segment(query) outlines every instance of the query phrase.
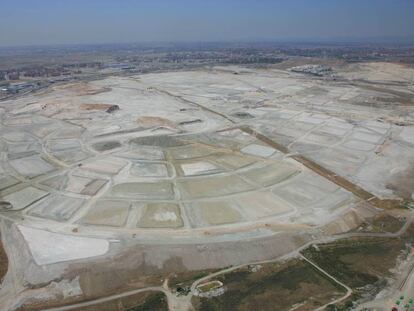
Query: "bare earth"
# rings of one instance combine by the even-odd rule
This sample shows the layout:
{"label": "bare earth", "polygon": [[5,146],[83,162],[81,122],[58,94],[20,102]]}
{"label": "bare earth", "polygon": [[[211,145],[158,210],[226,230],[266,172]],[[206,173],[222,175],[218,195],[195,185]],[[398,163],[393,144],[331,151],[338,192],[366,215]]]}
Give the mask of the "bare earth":
{"label": "bare earth", "polygon": [[[100,80],[59,85],[25,96],[0,102],[0,200],[1,234],[6,253],[0,252],[2,287],[0,294],[0,310],[12,310],[36,305],[43,308],[101,298],[147,287],[161,287],[165,278],[171,274],[207,269],[217,269],[277,258],[290,254],[311,241],[354,230],[385,210],[401,215],[394,209],[412,204],[414,149],[414,70],[391,63],[362,63],[338,67],[338,80],[322,79],[283,69],[258,69],[235,67],[215,67],[211,69],[147,74],[126,77],[112,76]],[[190,298],[173,298],[165,285],[160,291],[166,292],[170,310],[191,307]],[[413,284],[410,277],[405,288]]]}

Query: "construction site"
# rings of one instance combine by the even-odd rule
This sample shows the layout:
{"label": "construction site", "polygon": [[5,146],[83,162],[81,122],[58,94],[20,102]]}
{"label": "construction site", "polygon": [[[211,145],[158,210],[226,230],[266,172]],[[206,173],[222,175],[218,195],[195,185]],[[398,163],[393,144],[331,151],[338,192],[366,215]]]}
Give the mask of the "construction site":
{"label": "construction site", "polygon": [[[406,238],[401,245],[390,244],[397,256],[381,261],[380,254],[369,254],[384,264],[384,271],[394,269],[391,275],[378,271],[377,277],[392,279],[372,295],[358,295],[361,307],[373,300],[380,291],[385,311],[402,292],[407,297],[414,294],[413,255],[410,247],[413,215],[414,163],[414,68],[392,63],[370,62],[326,67],[292,62],[292,66],[276,65],[269,68],[218,66],[188,70],[128,75],[110,75],[94,80],[59,83],[32,93],[0,101],[0,213],[3,269],[0,296],[0,310],[199,310],[231,310],[224,307],[234,304],[225,292],[237,287],[238,275],[257,273],[249,282],[257,282],[258,278],[289,270],[296,282],[308,282],[296,277],[301,275],[313,280],[302,298],[294,298],[285,310],[321,310],[330,304],[345,302],[355,296],[355,289],[372,283],[368,277],[353,285],[334,275],[336,270],[323,266],[332,264],[315,253],[318,247],[330,254],[330,243],[343,239]],[[131,299],[141,293],[154,305],[152,309],[132,309]],[[253,310],[247,301],[236,310]],[[177,295],[177,288],[188,288],[186,295]],[[268,302],[262,310],[271,310],[275,302]],[[171,286],[173,275],[182,280]],[[360,247],[352,252],[363,258]],[[271,291],[266,286],[260,297]],[[276,261],[278,266],[266,266]]]}

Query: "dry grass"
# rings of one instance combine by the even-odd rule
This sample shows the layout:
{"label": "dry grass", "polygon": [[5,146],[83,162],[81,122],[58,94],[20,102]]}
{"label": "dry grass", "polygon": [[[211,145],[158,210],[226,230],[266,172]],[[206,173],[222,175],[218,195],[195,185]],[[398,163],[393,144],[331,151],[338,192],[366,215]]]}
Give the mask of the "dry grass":
{"label": "dry grass", "polygon": [[258,271],[252,272],[249,267],[242,268],[219,277],[218,278],[224,285],[226,290],[223,295],[212,298],[202,298],[194,297],[193,300],[196,310],[206,311],[209,310],[215,311],[234,310],[244,311],[253,310],[259,310],[258,305],[262,311],[273,310],[290,310],[294,305],[298,306],[298,310],[312,310],[337,297],[343,295],[343,289],[338,287],[307,263],[299,260],[291,260],[290,262],[263,265]]}

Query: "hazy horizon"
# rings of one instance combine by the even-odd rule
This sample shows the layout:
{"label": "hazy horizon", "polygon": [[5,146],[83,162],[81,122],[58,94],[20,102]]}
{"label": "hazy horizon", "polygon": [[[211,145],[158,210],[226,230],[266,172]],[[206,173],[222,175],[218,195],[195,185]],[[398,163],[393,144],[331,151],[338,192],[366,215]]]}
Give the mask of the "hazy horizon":
{"label": "hazy horizon", "polygon": [[13,1],[7,0],[2,3],[0,14],[0,46],[7,47],[14,46],[131,43],[166,42],[234,42],[283,41],[364,42],[364,40],[376,42],[414,42],[414,20],[411,15],[414,10],[414,1],[404,0],[388,1],[384,0],[348,1],[331,0],[255,1],[250,0],[242,1],[229,0],[225,2],[216,0],[206,1],[173,0],[169,1],[129,1],[123,0],[117,1],[101,0],[79,1],[45,0],[39,1],[17,0]]}

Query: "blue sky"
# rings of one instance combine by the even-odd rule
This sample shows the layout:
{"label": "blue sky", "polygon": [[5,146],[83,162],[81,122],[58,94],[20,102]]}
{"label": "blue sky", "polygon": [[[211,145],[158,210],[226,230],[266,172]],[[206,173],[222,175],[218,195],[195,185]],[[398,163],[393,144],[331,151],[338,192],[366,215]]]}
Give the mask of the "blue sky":
{"label": "blue sky", "polygon": [[100,0],[0,0],[0,46],[46,44],[99,43],[154,41],[243,41],[266,40],[302,40],[351,39],[370,37],[414,37],[414,0],[276,0],[220,0]]}

